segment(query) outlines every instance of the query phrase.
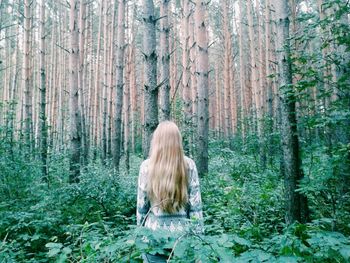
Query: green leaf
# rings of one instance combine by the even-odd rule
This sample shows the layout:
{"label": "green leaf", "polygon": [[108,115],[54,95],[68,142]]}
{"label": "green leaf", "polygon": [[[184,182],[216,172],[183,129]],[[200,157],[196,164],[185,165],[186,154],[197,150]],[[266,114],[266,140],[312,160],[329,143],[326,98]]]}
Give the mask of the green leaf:
{"label": "green leaf", "polygon": [[62,263],[66,262],[67,259],[67,255],[65,254],[61,254],[57,260],[56,263]]}
{"label": "green leaf", "polygon": [[49,257],[54,257],[59,254],[61,250],[59,249],[61,248],[53,248],[51,249],[50,249],[47,255]]}
{"label": "green leaf", "polygon": [[68,247],[64,247],[62,251],[63,253],[67,255],[72,253],[72,249],[71,249]]}
{"label": "green leaf", "polygon": [[234,241],[238,244],[249,247],[251,246],[251,242],[250,241],[240,237],[236,235],[234,235],[233,238]]}
{"label": "green leaf", "polygon": [[50,248],[58,248],[59,249],[63,247],[64,246],[60,243],[56,243],[50,242],[51,243],[47,243],[45,246],[45,247]]}
{"label": "green leaf", "polygon": [[349,260],[350,258],[350,246],[345,246],[339,250],[340,253],[345,260]]}
{"label": "green leaf", "polygon": [[188,246],[187,242],[182,242],[180,241],[177,245],[174,251],[174,255],[179,258],[184,258],[186,250]]}

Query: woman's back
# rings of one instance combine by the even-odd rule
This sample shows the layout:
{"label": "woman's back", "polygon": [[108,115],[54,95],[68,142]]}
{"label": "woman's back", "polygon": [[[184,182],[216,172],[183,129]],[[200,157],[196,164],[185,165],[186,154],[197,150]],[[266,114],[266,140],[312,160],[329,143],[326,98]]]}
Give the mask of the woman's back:
{"label": "woman's back", "polygon": [[161,202],[157,202],[151,201],[147,189],[147,185],[150,180],[149,168],[150,160],[148,159],[141,164],[138,182],[137,213],[137,224],[147,227],[154,230],[161,229],[172,231],[183,231],[187,224],[189,218],[193,218],[198,219],[197,231],[202,231],[202,206],[199,181],[198,174],[195,163],[192,159],[185,157],[185,161],[187,165],[188,195],[188,205],[182,207],[174,213],[165,212],[161,207]]}

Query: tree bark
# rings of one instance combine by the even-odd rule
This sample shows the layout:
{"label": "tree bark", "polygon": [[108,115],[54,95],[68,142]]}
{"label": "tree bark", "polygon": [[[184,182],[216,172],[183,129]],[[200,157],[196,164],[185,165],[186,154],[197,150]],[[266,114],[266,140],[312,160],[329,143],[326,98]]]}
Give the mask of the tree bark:
{"label": "tree bark", "polygon": [[40,13],[40,111],[39,132],[40,146],[40,150],[42,165],[42,173],[43,181],[48,183],[47,155],[48,153],[48,132],[47,127],[46,104],[46,47],[46,43],[45,20],[45,5],[46,1],[42,0],[41,4]]}
{"label": "tree bark", "polygon": [[246,132],[245,117],[247,116],[248,109],[247,108],[247,102],[246,89],[247,91],[246,83],[244,55],[244,41],[243,37],[244,33],[243,26],[243,10],[245,9],[244,5],[243,0],[239,0],[239,23],[240,21],[239,30],[239,58],[240,72],[239,70],[240,78],[240,129],[242,138],[244,142],[244,140]]}
{"label": "tree bark", "polygon": [[282,120],[282,142],[283,158],[285,181],[286,207],[286,220],[288,225],[296,221],[304,223],[308,220],[307,200],[305,196],[296,191],[299,183],[303,176],[301,168],[301,161],[297,129],[297,123],[295,111],[295,96],[292,84],[291,56],[290,51],[289,28],[289,11],[288,0],[275,2],[277,23],[277,50],[279,50],[277,57],[278,66],[281,108]]}
{"label": "tree bark", "polygon": [[122,118],[123,98],[124,78],[123,80],[124,72],[124,61],[125,39],[125,0],[119,0],[118,9],[118,20],[117,43],[117,50],[116,63],[117,67],[116,74],[116,95],[115,99],[116,103],[115,124],[115,138],[114,161],[114,165],[117,170],[119,169],[120,157],[121,157],[122,135]]}
{"label": "tree bark", "polygon": [[101,103],[100,96],[101,81],[100,76],[100,66],[101,42],[101,38],[103,34],[103,22],[104,4],[106,0],[102,0],[100,4],[100,11],[99,16],[100,20],[99,23],[99,27],[97,39],[97,54],[96,58],[95,75],[95,83],[94,88],[95,86],[94,95],[94,103],[93,118],[92,131],[91,133],[93,137],[93,144],[95,148],[95,155],[97,149],[99,145],[99,136],[100,126],[99,122],[100,118],[100,107]]}
{"label": "tree bark", "polygon": [[196,48],[197,53],[196,70],[198,94],[198,115],[197,136],[198,140],[197,157],[196,161],[199,175],[204,177],[208,172],[208,139],[209,121],[208,84],[209,67],[208,56],[208,45],[206,21],[205,17],[206,15],[206,1],[200,0],[196,0],[195,15],[195,31],[197,47]]}
{"label": "tree bark", "polygon": [[160,25],[160,54],[161,60],[160,77],[162,85],[160,91],[160,121],[169,120],[170,118],[170,83],[169,79],[170,73],[170,65],[169,42],[169,21],[168,23],[169,9],[168,11],[169,0],[162,0],[160,8],[160,18],[161,16]]}
{"label": "tree bark", "polygon": [[80,4],[79,31],[79,75],[78,73],[80,91],[79,89],[79,99],[81,115],[81,120],[82,128],[81,132],[82,148],[82,164],[86,164],[88,160],[88,140],[86,126],[85,101],[84,97],[85,97],[86,84],[85,79],[86,81],[85,74],[85,42],[86,20],[86,14],[87,4],[86,0],[81,0]]}
{"label": "tree bark", "polygon": [[149,151],[150,146],[151,136],[153,132],[156,128],[158,124],[158,107],[157,103],[158,97],[157,74],[157,64],[156,43],[155,26],[157,21],[155,17],[153,0],[143,0],[143,22],[144,26],[143,43],[144,67],[144,74],[145,78],[144,85],[144,115],[143,138],[142,144],[143,154],[144,158],[147,158]]}
{"label": "tree bark", "polygon": [[24,3],[24,99],[25,105],[24,118],[25,138],[27,146],[29,146],[29,150],[31,151],[33,130],[33,120],[32,122],[33,116],[32,103],[33,93],[31,83],[32,79],[31,58],[31,52],[32,54],[31,45],[31,33],[32,19],[31,8],[32,2],[29,0],[25,0]]}
{"label": "tree bark", "polygon": [[227,0],[223,0],[222,3],[223,22],[224,40],[224,88],[223,86],[224,92],[224,134],[226,138],[231,135],[232,129],[232,114],[230,105],[231,103],[231,72],[230,66],[231,36],[230,27],[229,29],[228,13],[229,5]]}
{"label": "tree bark", "polygon": [[70,160],[70,174],[69,181],[72,183],[79,182],[80,168],[81,146],[81,114],[79,104],[79,84],[78,80],[79,60],[79,38],[78,17],[79,0],[70,0],[70,53],[69,57],[70,67],[70,83],[69,100],[70,130],[70,149],[71,153]]}

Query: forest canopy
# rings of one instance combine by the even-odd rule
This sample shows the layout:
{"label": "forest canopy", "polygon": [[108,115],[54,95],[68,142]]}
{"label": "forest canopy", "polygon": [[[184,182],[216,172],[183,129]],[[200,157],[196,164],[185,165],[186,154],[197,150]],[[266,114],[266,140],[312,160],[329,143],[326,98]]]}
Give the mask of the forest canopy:
{"label": "forest canopy", "polygon": [[[166,253],[169,262],[308,262],[350,262],[350,3],[346,0],[116,0],[58,0],[0,0],[0,262],[142,262],[141,253]],[[136,190],[140,164],[148,155],[152,133],[159,122],[172,119],[181,129],[185,154],[195,160],[199,172],[202,195],[205,231],[200,235],[190,227],[180,235],[136,226]]]}

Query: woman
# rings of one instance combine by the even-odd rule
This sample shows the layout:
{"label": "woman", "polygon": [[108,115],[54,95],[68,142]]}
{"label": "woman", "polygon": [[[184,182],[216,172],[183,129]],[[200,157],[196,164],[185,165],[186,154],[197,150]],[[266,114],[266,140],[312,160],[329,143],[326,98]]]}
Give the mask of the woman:
{"label": "woman", "polygon": [[[154,230],[161,229],[168,230],[172,232],[183,231],[189,219],[195,219],[196,224],[195,228],[197,232],[203,232],[201,195],[200,192],[198,174],[194,161],[183,154],[182,138],[179,130],[175,123],[170,121],[164,121],[159,124],[153,135],[151,143],[149,158],[141,164],[138,182],[137,211],[137,225],[141,225]],[[145,255],[145,262],[165,262],[166,256],[160,256]]]}

